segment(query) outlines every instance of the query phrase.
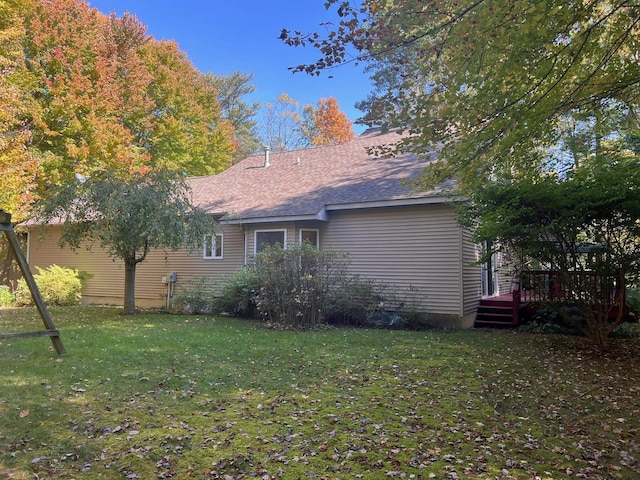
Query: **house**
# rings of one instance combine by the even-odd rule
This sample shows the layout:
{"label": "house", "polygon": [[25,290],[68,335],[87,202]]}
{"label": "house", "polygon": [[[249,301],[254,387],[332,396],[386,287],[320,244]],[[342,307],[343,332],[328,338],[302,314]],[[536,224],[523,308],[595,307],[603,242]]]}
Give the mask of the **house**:
{"label": "house", "polygon": [[[460,327],[472,326],[481,296],[500,293],[500,282],[495,279],[495,268],[484,269],[475,263],[478,257],[478,247],[470,242],[470,234],[457,223],[452,199],[444,190],[416,191],[405,180],[415,179],[430,157],[408,154],[379,160],[367,152],[369,147],[395,143],[400,137],[396,133],[370,129],[346,144],[251,156],[218,175],[190,179],[194,202],[212,214],[220,223],[220,230],[208,238],[203,251],[153,251],[136,269],[136,303],[142,307],[161,307],[167,302],[167,274],[173,271],[177,284],[206,275],[219,282],[246,264],[263,244],[281,243],[286,246],[308,241],[323,249],[347,251],[350,255],[352,272],[367,278],[394,285],[399,289],[411,289],[417,308],[427,313],[432,324]],[[83,291],[84,302],[98,304],[122,304],[124,267],[96,249],[73,251],[58,248],[59,227],[51,226],[42,240],[33,235],[29,240],[29,261],[32,267],[45,267],[52,264],[72,267],[92,274]]]}

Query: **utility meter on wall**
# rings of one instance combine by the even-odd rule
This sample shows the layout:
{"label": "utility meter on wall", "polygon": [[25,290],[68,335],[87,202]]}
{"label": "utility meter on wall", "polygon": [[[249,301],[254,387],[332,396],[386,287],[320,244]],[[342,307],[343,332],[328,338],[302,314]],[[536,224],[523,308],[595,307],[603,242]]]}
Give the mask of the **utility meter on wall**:
{"label": "utility meter on wall", "polygon": [[171,283],[176,283],[177,281],[177,272],[170,272],[164,277],[162,277],[162,283],[166,284]]}

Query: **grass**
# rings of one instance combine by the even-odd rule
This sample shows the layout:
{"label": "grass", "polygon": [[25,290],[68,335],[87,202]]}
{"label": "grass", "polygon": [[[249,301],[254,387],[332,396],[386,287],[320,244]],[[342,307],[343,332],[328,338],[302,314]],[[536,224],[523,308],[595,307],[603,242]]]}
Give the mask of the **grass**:
{"label": "grass", "polygon": [[[640,474],[640,374],[636,368],[640,339],[616,340],[611,354],[596,356],[581,338],[492,331],[423,332],[338,329],[310,332],[271,331],[252,321],[223,318],[175,316],[153,313],[123,318],[116,309],[76,307],[51,310],[68,354],[58,357],[48,338],[0,339],[0,478],[33,479],[56,478],[110,479],[261,478],[480,478],[484,479],[637,478]],[[0,332],[39,329],[41,323],[34,309],[0,309]]]}

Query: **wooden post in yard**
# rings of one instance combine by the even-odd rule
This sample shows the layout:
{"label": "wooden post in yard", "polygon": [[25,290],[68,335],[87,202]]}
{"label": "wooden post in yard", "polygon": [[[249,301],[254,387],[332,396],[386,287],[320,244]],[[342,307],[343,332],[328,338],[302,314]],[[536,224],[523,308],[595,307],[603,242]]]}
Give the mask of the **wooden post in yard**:
{"label": "wooden post in yard", "polygon": [[11,214],[0,210],[0,231],[4,231],[9,243],[10,248],[18,262],[22,274],[30,290],[32,297],[46,328],[44,331],[12,333],[0,333],[0,338],[19,338],[30,337],[49,336],[58,355],[66,353],[60,338],[59,332],[55,327],[33,276],[29,268],[27,261],[23,254],[11,222]]}

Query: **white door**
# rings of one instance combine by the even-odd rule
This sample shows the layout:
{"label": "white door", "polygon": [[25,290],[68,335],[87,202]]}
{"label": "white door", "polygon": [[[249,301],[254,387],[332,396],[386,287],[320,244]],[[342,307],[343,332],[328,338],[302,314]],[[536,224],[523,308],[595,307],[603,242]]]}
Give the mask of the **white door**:
{"label": "white door", "polygon": [[482,266],[481,270],[482,280],[482,297],[487,297],[499,295],[498,275],[497,266],[497,254],[494,253]]}

